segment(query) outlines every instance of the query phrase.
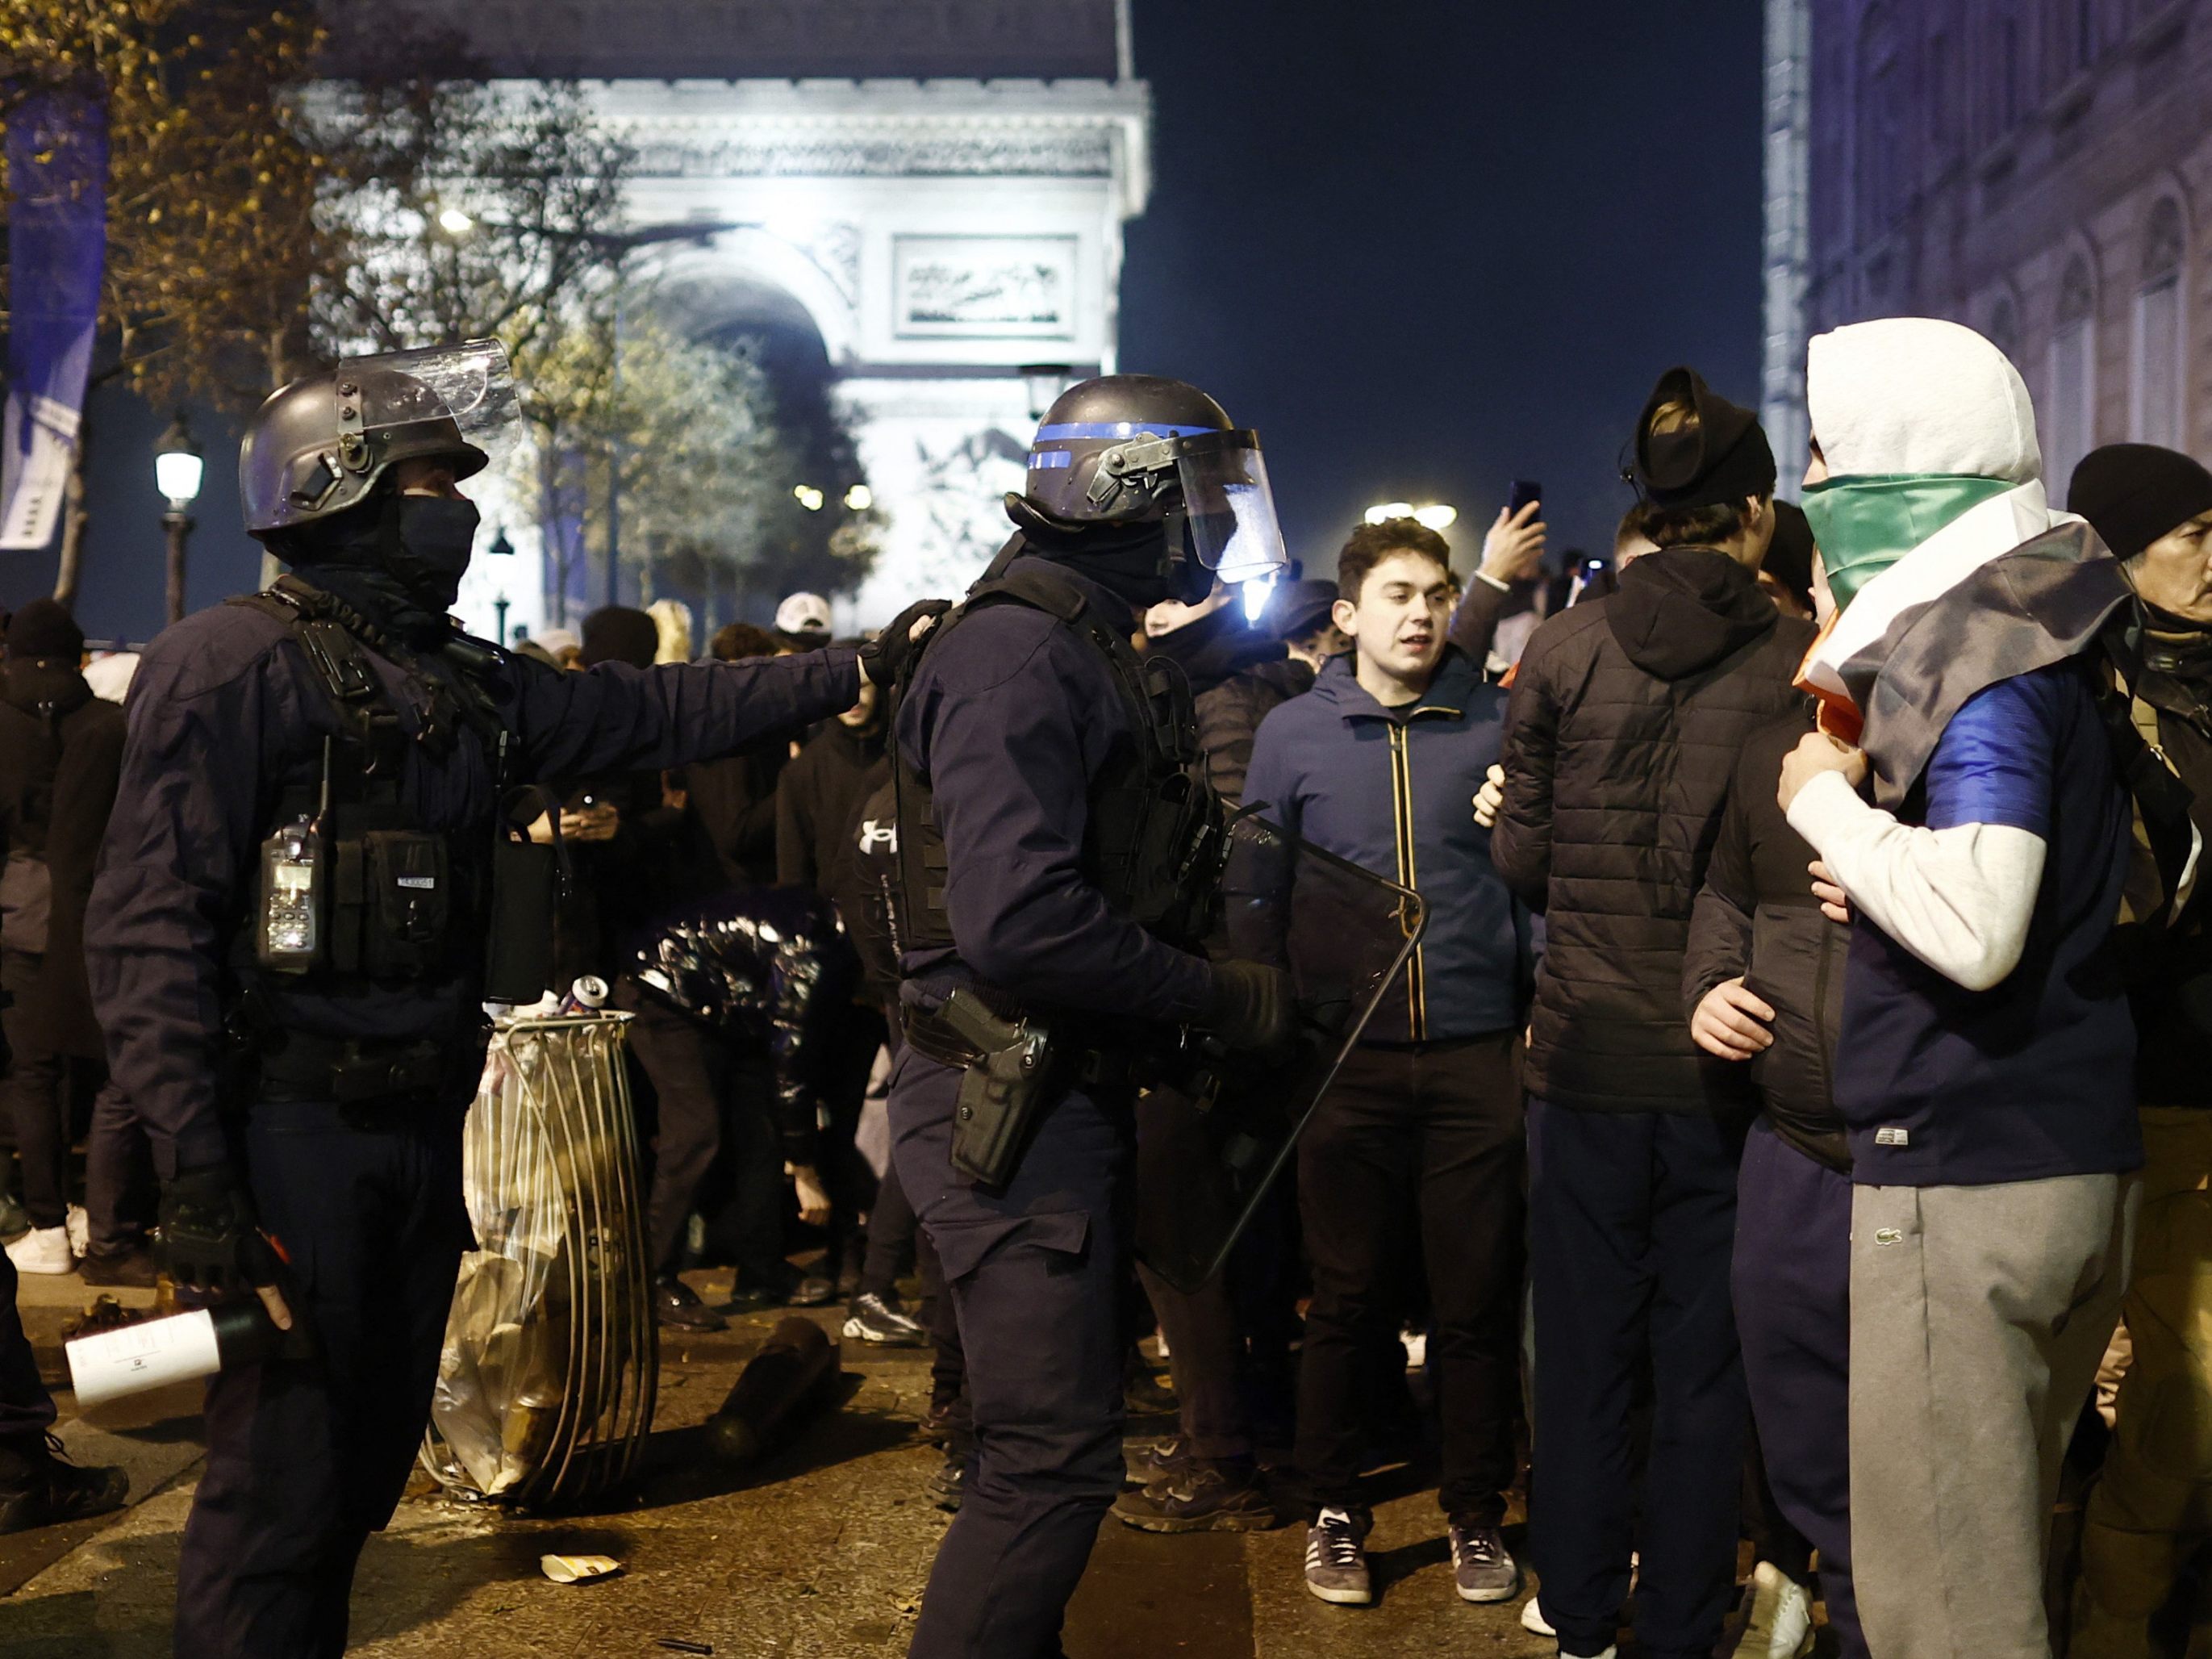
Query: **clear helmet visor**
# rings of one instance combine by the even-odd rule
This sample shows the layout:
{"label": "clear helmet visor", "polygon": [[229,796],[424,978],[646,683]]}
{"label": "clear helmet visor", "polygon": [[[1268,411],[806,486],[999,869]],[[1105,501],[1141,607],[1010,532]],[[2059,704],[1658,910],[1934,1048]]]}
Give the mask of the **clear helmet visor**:
{"label": "clear helmet visor", "polygon": [[1263,457],[1249,433],[1224,433],[1220,438],[1235,441],[1191,444],[1176,460],[1192,550],[1200,563],[1230,585],[1273,581],[1290,563]]}
{"label": "clear helmet visor", "polygon": [[490,465],[501,463],[520,439],[521,428],[519,401],[506,349],[497,339],[483,338],[448,345],[343,359],[336,368],[342,421],[349,401],[357,407],[359,430],[370,436],[388,431],[402,441],[449,421],[465,443],[483,453]]}

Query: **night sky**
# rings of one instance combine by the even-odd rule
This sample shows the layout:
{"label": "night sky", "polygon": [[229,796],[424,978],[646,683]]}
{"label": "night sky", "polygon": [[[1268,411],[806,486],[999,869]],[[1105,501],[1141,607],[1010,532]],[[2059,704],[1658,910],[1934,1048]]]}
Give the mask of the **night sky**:
{"label": "night sky", "polygon": [[1128,226],[1121,325],[1121,368],[1196,382],[1261,435],[1293,553],[1332,577],[1336,549],[1367,504],[1389,500],[1448,501],[1462,514],[1449,537],[1465,568],[1514,477],[1543,483],[1553,545],[1604,546],[1631,495],[1617,478],[1619,453],[1659,371],[1687,361],[1728,397],[1757,404],[1760,333],[1761,7],[1753,0],[1509,5],[1482,0],[1389,0],[1359,6],[1285,0],[1134,0],[1136,68],[1153,88],[1155,185],[1146,215]]}
{"label": "night sky", "polygon": [[[1121,366],[1197,382],[1262,434],[1292,550],[1322,575],[1364,506],[1381,500],[1449,501],[1462,512],[1451,536],[1462,568],[1515,477],[1543,483],[1554,545],[1605,546],[1628,495],[1615,471],[1625,436],[1659,371],[1686,360],[1728,396],[1756,403],[1759,335],[1761,9],[1756,0],[1509,5],[1492,0],[1134,0],[1137,68],[1154,90],[1154,187],[1146,215],[1127,225],[1121,325]],[[94,635],[143,637],[160,624],[160,501],[152,486],[150,447],[166,417],[111,391],[93,399],[92,530],[80,616]],[[239,528],[230,434],[198,416],[210,451],[209,488],[198,506],[188,602],[196,609],[255,584],[258,552]],[[53,554],[0,558],[0,604],[15,605],[52,584]]]}

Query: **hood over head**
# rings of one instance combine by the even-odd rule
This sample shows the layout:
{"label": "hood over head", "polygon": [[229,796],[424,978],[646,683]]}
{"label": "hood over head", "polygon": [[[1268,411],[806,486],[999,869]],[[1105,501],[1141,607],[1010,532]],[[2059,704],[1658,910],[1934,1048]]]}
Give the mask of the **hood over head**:
{"label": "hood over head", "polygon": [[1975,331],[1954,322],[1927,318],[1893,318],[1847,325],[1815,337],[1808,348],[1807,398],[1811,426],[1832,477],[1909,475],[1969,477],[2023,483],[2042,477],[2033,402],[2021,374],[2002,352]]}
{"label": "hood over head", "polygon": [[1752,572],[1724,554],[1708,549],[1675,545],[1638,558],[1621,573],[1617,591],[1604,600],[1607,623],[1619,645],[1638,668],[1661,679],[1675,680],[1702,672],[1769,633],[1777,624],[1779,615]]}

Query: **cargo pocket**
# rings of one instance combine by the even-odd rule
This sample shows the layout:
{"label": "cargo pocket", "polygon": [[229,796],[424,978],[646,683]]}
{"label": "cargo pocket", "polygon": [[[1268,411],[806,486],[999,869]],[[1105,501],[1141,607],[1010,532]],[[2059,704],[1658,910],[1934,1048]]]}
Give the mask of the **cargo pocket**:
{"label": "cargo pocket", "polygon": [[1071,1265],[1080,1261],[1086,1251],[1090,1224],[1086,1212],[1061,1212],[1024,1215],[933,1221],[927,1228],[947,1284],[967,1278],[993,1258],[1012,1249],[1031,1249],[1063,1259]]}

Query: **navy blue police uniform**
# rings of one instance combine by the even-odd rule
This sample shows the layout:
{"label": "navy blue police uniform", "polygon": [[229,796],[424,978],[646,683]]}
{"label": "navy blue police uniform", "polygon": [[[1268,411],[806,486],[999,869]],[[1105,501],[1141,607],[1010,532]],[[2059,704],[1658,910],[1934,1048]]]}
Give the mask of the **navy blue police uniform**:
{"label": "navy blue police uniform", "polygon": [[[289,1261],[286,1288],[313,1352],[231,1369],[209,1385],[207,1463],[185,1533],[179,1576],[175,1651],[185,1656],[336,1655],[344,1647],[349,1583],[362,1543],[391,1517],[421,1439],[460,1254],[471,1241],[461,1189],[460,1130],[484,1057],[483,914],[456,908],[425,971],[331,980],[257,973],[236,943],[255,917],[258,848],[282,797],[318,777],[328,745],[349,730],[327,680],[276,609],[236,604],[199,613],[167,629],[146,653],[131,689],[122,780],[87,921],[88,972],[115,1078],[152,1131],[163,1179],[229,1162],[243,1171],[263,1228]],[[466,671],[445,650],[406,651],[370,623],[349,654],[374,678],[369,698],[398,716],[396,804],[412,830],[459,848],[490,844],[501,775],[547,780],[684,764],[732,753],[848,708],[859,695],[856,657],[841,650],[734,664],[560,672],[483,647]],[[242,1047],[266,1057],[258,1068],[229,1068]],[[357,1084],[384,1065],[385,1087]],[[456,719],[465,706],[496,718]]]}
{"label": "navy blue police uniform", "polygon": [[[967,1360],[977,1455],[962,1506],[938,1552],[911,1651],[923,1659],[1055,1654],[1064,1607],[1083,1571],[1101,1520],[1120,1490],[1133,1149],[1132,1088],[1093,1081],[1067,1087],[1050,1102],[1011,1181],[1001,1189],[970,1184],[953,1172],[951,1147],[961,1073],[907,1044],[894,1070],[890,1112],[897,1172],[939,1255]],[[902,1000],[927,1009],[960,986],[1002,987],[1038,1014],[1174,1024],[1203,1020],[1213,982],[1209,963],[1153,936],[1114,908],[1085,872],[1093,799],[1102,775],[1140,742],[1136,714],[1107,656],[1067,621],[1024,603],[975,609],[923,656],[899,708],[895,736],[903,763],[927,786],[946,854],[943,900],[954,945],[905,953]],[[1129,634],[1132,606],[1071,564],[1028,556],[1006,567],[1007,580],[1042,573],[1082,599],[1082,625]]]}

